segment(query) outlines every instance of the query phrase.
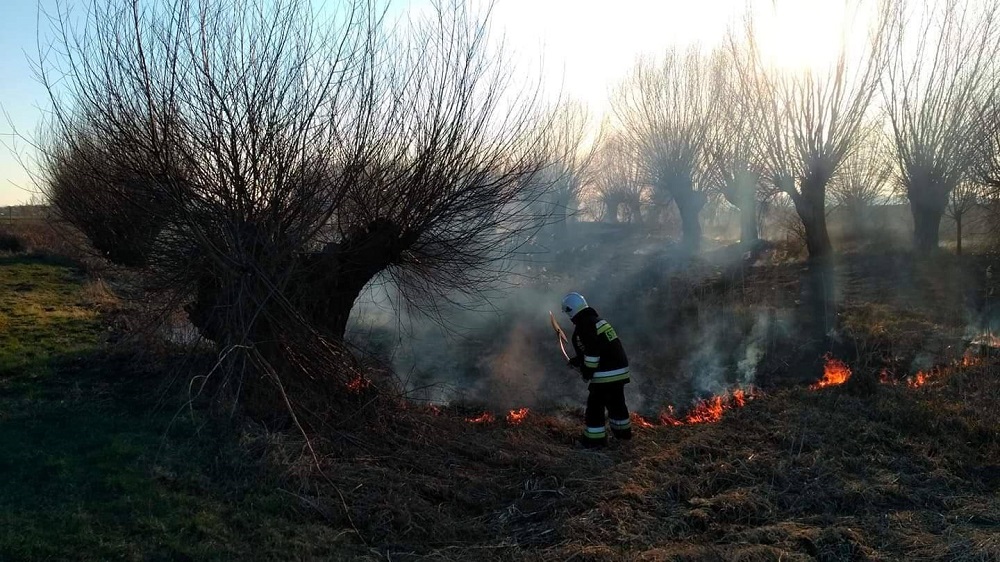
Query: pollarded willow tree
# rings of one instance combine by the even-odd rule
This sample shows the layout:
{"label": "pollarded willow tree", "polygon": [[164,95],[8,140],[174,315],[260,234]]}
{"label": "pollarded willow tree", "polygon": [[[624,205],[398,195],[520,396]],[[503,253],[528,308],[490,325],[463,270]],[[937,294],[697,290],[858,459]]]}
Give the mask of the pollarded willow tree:
{"label": "pollarded willow tree", "polygon": [[978,191],[979,204],[986,213],[984,221],[990,234],[996,237],[1000,230],[1000,61],[994,61],[988,70],[992,75],[991,81],[993,86],[987,88],[976,113],[976,141],[971,148],[972,164],[970,171],[970,180],[979,186]]}
{"label": "pollarded willow tree", "polygon": [[584,104],[571,100],[559,104],[543,122],[545,129],[542,134],[547,138],[543,146],[549,151],[538,158],[547,164],[540,172],[532,174],[532,179],[547,192],[538,202],[541,206],[539,219],[550,224],[555,236],[566,236],[570,216],[577,205],[583,188],[593,171],[592,164],[601,133],[595,129],[593,117]]}
{"label": "pollarded willow tree", "polygon": [[714,121],[720,113],[713,103],[716,86],[713,58],[695,48],[682,52],[675,49],[668,50],[660,60],[640,59],[631,74],[620,87],[612,103],[619,129],[630,136],[629,142],[638,147],[639,157],[655,196],[655,203],[663,209],[671,200],[677,205],[682,224],[682,246],[693,252],[700,248],[702,233],[699,215],[706,202],[705,163],[706,151]]}
{"label": "pollarded willow tree", "polygon": [[[66,11],[55,17],[59,58],[44,58],[40,75],[51,96],[51,118],[40,146],[51,204],[111,258],[138,268],[149,290],[185,307],[194,325],[223,352],[231,373],[257,372],[280,384],[282,373],[305,373],[304,382],[331,378],[329,353],[343,336],[355,300],[368,283],[381,276],[392,280],[409,305],[426,308],[457,293],[475,297],[480,287],[504,275],[503,263],[540,223],[531,210],[542,189],[527,179],[545,165],[536,156],[545,152],[533,95],[517,95],[524,90],[490,38],[486,19],[469,14],[458,1],[441,5],[397,34],[389,34],[371,5],[361,2],[347,6],[328,20],[317,16],[308,3],[292,0],[167,1],[151,4],[94,0],[79,27]],[[127,259],[117,259],[118,246],[131,248]],[[116,226],[110,229],[99,224],[110,216]]]}
{"label": "pollarded willow tree", "polygon": [[613,132],[604,137],[596,153],[591,181],[595,195],[604,203],[604,219],[608,222],[619,222],[619,220],[629,223],[641,224],[645,190],[644,176],[637,150],[627,137],[619,132]]}
{"label": "pollarded willow tree", "polygon": [[[926,252],[938,247],[940,222],[948,207],[950,195],[966,178],[978,144],[985,141],[979,127],[978,110],[996,79],[991,70],[1000,51],[999,13],[996,4],[959,0],[940,0],[935,2],[897,2],[898,16],[894,50],[883,84],[883,92],[892,128],[898,163],[899,180],[909,201],[914,222],[914,247],[919,251]],[[919,14],[919,18],[906,17],[914,13]]]}
{"label": "pollarded willow tree", "polygon": [[716,52],[716,79],[719,86],[716,91],[715,107],[741,108],[737,111],[722,111],[712,128],[706,152],[707,184],[722,195],[728,203],[739,210],[740,234],[740,245],[746,248],[752,248],[758,243],[760,235],[760,202],[768,198],[761,181],[764,171],[762,166],[761,139],[758,128],[761,121],[760,105],[744,102],[741,98],[743,93],[733,56],[747,56],[744,51]]}
{"label": "pollarded willow tree", "polygon": [[955,225],[956,255],[963,255],[963,239],[964,229],[968,224],[969,216],[975,208],[982,204],[986,191],[983,185],[971,179],[961,182],[951,190],[945,210],[945,215],[951,219]]}
{"label": "pollarded willow tree", "polygon": [[734,40],[733,47],[743,90],[743,101],[761,115],[761,152],[766,181],[779,191],[789,196],[803,225],[809,258],[824,260],[833,253],[826,223],[827,188],[845,160],[856,147],[880,80],[887,56],[889,17],[888,3],[881,3],[873,22],[868,40],[863,48],[851,48],[846,40],[841,44],[836,60],[827,69],[808,69],[796,72],[774,68],[765,60],[757,42],[752,21],[748,22],[746,38],[751,52],[751,57],[738,56],[739,46]]}
{"label": "pollarded willow tree", "polygon": [[857,146],[845,160],[839,172],[830,185],[829,193],[832,204],[844,210],[848,217],[850,226],[855,233],[865,234],[871,229],[875,208],[888,202],[892,192],[889,184],[892,177],[892,163],[893,155],[888,137],[881,121],[874,121],[866,125]]}

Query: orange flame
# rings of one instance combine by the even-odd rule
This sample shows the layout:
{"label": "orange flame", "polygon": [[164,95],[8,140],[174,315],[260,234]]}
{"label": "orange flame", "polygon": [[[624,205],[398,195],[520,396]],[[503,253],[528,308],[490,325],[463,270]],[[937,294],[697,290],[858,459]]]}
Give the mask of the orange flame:
{"label": "orange flame", "polygon": [[895,384],[889,373],[888,369],[883,368],[880,373],[879,377],[880,383],[885,384]]}
{"label": "orange flame", "polygon": [[919,371],[912,377],[907,378],[907,386],[910,388],[918,388],[926,383],[928,377],[923,371]]}
{"label": "orange flame", "polygon": [[725,411],[743,407],[747,401],[757,396],[757,392],[751,388],[748,394],[747,390],[740,389],[697,402],[683,418],[678,418],[672,406],[668,406],[660,415],[659,420],[662,425],[676,426],[703,423],[713,423],[722,419]]}
{"label": "orange flame", "polygon": [[698,423],[713,423],[719,421],[722,417],[724,410],[722,396],[716,396],[710,399],[701,401],[689,412],[684,421],[689,424]]}
{"label": "orange flame", "polygon": [[471,418],[466,418],[466,422],[479,424],[480,423],[491,423],[495,421],[495,415],[491,412],[487,411],[479,416]]}
{"label": "orange flame", "polygon": [[649,421],[638,414],[632,413],[631,415],[632,423],[638,427],[645,428],[651,428],[655,425]]}
{"label": "orange flame", "polygon": [[982,358],[975,355],[972,349],[968,349],[963,355],[961,362],[961,367],[971,367],[980,365],[982,362]]}
{"label": "orange flame", "polygon": [[680,420],[675,417],[674,407],[671,405],[666,408],[659,416],[660,423],[664,425],[677,426],[683,425],[684,422]]}
{"label": "orange flame", "polygon": [[828,353],[824,356],[826,360],[824,368],[824,375],[822,379],[809,387],[811,390],[843,384],[851,377],[851,369],[843,362],[834,358]]}
{"label": "orange flame", "polygon": [[529,412],[529,408],[521,408],[512,410],[508,413],[506,418],[508,423],[515,425],[520,424],[527,416]]}

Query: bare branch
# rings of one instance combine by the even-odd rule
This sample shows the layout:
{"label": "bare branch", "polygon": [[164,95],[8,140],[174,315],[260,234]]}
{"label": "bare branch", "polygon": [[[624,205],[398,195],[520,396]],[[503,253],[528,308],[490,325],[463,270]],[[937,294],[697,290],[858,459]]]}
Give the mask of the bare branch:
{"label": "bare branch", "polygon": [[[898,178],[910,202],[915,224],[914,242],[918,249],[926,251],[937,247],[939,222],[949,201],[949,195],[965,178],[969,171],[973,149],[979,141],[977,108],[981,107],[986,88],[992,86],[990,69],[1000,51],[997,7],[963,0],[943,0],[916,6],[911,2],[898,2],[894,53],[883,83],[883,92],[898,160]],[[917,17],[909,20],[906,16],[915,13]]]}

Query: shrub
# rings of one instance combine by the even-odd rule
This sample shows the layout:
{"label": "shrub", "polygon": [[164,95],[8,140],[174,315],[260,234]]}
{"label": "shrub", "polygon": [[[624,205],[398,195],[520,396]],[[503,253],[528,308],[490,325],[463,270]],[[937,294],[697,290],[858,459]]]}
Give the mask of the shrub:
{"label": "shrub", "polygon": [[0,232],[0,251],[14,253],[26,251],[25,243],[17,236],[8,232]]}

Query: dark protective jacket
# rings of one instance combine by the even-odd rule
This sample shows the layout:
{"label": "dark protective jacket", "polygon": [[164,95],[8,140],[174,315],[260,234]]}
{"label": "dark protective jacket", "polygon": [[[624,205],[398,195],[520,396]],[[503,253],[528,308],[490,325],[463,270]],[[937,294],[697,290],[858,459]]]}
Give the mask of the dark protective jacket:
{"label": "dark protective jacket", "polygon": [[572,318],[575,327],[572,338],[572,343],[576,352],[584,379],[592,383],[629,382],[630,376],[627,356],[618,335],[609,323],[601,318],[593,308],[587,307]]}

